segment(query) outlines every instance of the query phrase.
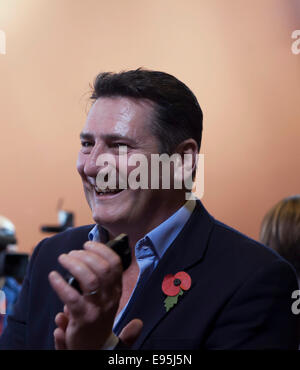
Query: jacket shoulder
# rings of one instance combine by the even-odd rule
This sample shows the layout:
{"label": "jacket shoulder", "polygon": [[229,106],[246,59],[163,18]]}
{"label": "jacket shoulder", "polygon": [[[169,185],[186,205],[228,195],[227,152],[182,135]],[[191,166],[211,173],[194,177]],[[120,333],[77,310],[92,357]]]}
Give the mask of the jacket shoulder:
{"label": "jacket shoulder", "polygon": [[47,258],[55,257],[63,253],[67,253],[72,250],[77,249],[81,249],[83,245],[88,239],[88,235],[89,233],[95,225],[86,225],[81,227],[70,228],[53,236],[44,239],[38,244],[34,250],[33,256],[35,255],[39,257],[46,254]]}
{"label": "jacket shoulder", "polygon": [[243,274],[251,273],[255,270],[265,267],[276,262],[281,262],[290,266],[293,271],[294,269],[290,264],[275,251],[267,246],[247,236],[231,227],[226,225],[218,220],[214,220],[214,225],[209,244],[214,247],[209,249],[213,254],[215,253],[224,261],[228,261],[228,265],[236,271],[239,270],[243,270]]}

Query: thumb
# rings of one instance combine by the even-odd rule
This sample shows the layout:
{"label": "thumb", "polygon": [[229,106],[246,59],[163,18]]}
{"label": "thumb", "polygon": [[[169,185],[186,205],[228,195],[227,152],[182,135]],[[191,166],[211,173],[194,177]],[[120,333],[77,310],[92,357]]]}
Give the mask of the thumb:
{"label": "thumb", "polygon": [[132,346],[139,336],[142,330],[143,326],[143,322],[139,319],[134,319],[128,323],[123,329],[120,334],[119,337],[124,344],[130,347]]}

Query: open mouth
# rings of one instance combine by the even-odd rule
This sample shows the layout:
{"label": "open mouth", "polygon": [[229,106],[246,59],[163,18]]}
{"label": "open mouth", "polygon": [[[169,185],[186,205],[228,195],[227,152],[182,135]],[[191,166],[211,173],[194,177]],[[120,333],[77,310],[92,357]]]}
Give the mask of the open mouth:
{"label": "open mouth", "polygon": [[95,187],[95,191],[97,195],[102,197],[115,195],[123,191],[125,189],[99,189],[96,185]]}

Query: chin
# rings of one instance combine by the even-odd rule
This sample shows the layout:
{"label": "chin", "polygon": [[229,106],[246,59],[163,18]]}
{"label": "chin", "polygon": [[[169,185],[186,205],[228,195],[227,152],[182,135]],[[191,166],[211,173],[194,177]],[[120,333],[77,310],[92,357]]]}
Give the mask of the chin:
{"label": "chin", "polygon": [[126,219],[126,217],[123,217],[119,212],[117,213],[118,210],[113,211],[111,206],[108,210],[107,208],[109,207],[98,207],[100,206],[93,208],[93,218],[96,223],[106,228],[108,228],[111,226],[115,226],[119,224],[123,224],[122,220]]}
{"label": "chin", "polygon": [[97,223],[104,226],[108,224],[112,225],[124,221],[128,221],[131,214],[132,208],[134,204],[133,198],[127,195],[131,194],[128,190],[124,190],[116,195],[105,197],[94,195],[91,200],[91,206],[93,218],[95,221]]}

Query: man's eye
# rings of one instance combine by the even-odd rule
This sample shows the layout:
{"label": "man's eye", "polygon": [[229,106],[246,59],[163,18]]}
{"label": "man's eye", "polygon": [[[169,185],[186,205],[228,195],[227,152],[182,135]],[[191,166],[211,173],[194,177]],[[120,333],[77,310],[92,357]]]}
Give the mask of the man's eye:
{"label": "man's eye", "polygon": [[128,148],[128,145],[124,143],[114,143],[113,142],[112,147],[117,148],[124,149]]}
{"label": "man's eye", "polygon": [[118,147],[123,146],[128,146],[124,143],[116,143],[112,144]]}
{"label": "man's eye", "polygon": [[81,144],[82,147],[86,148],[92,146],[92,143],[87,141],[82,141]]}

